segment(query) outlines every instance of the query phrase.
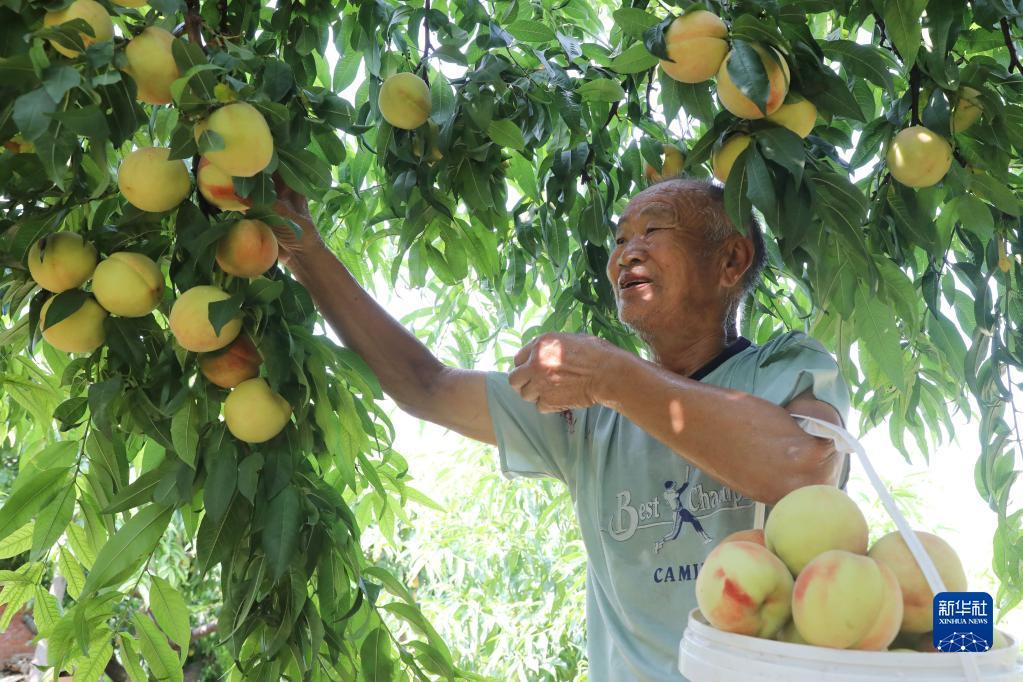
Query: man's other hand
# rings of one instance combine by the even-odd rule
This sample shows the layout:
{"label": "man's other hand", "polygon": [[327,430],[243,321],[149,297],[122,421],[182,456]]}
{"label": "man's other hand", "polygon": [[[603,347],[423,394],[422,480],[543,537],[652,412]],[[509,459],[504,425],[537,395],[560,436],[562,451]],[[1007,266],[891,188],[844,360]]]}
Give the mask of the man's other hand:
{"label": "man's other hand", "polygon": [[539,412],[550,413],[591,406],[600,402],[601,393],[613,359],[622,351],[604,340],[586,334],[545,333],[524,346],[514,357],[515,369],[509,374],[509,382],[525,400],[536,403]]}
{"label": "man's other hand", "polygon": [[274,209],[280,216],[297,224],[303,230],[300,238],[291,226],[272,226],[279,245],[279,257],[282,263],[287,265],[294,259],[299,258],[323,243],[309,212],[306,197],[292,189],[275,173],[273,177],[277,196]]}

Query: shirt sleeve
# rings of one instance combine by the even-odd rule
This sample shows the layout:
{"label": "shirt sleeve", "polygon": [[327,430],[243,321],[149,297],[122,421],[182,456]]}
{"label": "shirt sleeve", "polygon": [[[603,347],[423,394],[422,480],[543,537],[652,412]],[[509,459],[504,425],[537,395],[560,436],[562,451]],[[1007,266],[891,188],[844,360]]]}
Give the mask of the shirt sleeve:
{"label": "shirt sleeve", "polygon": [[[801,332],[789,332],[766,344],[758,359],[754,385],[754,394],[782,407],[807,390],[811,390],[815,398],[834,407],[845,427],[850,407],[850,396],[848,387],[833,356],[816,340]],[[846,453],[842,468],[839,487],[844,489],[849,478],[850,458]]]}
{"label": "shirt sleeve", "polygon": [[574,422],[579,415],[577,411],[570,412],[571,418],[563,413],[546,414],[538,411],[535,404],[522,399],[509,383],[507,373],[487,372],[486,381],[488,404],[498,448],[501,471],[509,479],[520,477],[552,477],[572,485],[577,442],[573,435],[581,426]]}

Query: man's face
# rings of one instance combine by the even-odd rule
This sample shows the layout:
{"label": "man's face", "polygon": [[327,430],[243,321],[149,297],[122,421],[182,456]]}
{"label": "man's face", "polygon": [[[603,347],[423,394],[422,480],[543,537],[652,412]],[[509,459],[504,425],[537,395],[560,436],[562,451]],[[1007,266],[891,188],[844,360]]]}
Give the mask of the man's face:
{"label": "man's face", "polygon": [[706,257],[702,235],[702,197],[679,197],[678,192],[655,187],[640,194],[629,203],[622,215],[616,233],[616,246],[609,259],[607,273],[616,296],[619,319],[639,333],[648,335],[660,330],[670,330],[685,322],[712,314],[721,306],[721,292],[717,289],[718,277],[713,260]]}

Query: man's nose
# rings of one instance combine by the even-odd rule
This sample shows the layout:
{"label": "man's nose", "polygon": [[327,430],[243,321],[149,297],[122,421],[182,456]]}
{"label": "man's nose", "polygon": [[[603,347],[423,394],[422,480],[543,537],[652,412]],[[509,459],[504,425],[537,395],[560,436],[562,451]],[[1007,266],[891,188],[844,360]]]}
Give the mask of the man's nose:
{"label": "man's nose", "polygon": [[646,246],[645,242],[642,238],[637,236],[626,240],[619,253],[617,260],[619,267],[644,261],[646,255]]}

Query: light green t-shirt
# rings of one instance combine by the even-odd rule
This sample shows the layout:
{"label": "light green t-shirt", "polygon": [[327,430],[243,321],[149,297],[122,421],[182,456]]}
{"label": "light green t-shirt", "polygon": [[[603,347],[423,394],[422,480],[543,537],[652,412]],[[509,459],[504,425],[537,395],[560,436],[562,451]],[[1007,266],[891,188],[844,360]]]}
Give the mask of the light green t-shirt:
{"label": "light green t-shirt", "polygon": [[[505,373],[493,372],[487,374],[487,397],[498,445],[502,472],[508,477],[556,477],[568,486],[587,552],[587,644],[591,682],[648,682],[684,679],[678,671],[677,654],[689,611],[696,606],[694,581],[707,555],[727,534],[754,526],[754,501],[707,475],[615,411],[601,406],[571,411],[571,418],[564,414],[542,414],[513,390]],[[816,398],[832,405],[846,421],[850,395],[834,359],[817,341],[799,331],[778,336],[762,346],[749,345],[702,377],[703,382],[747,392],[781,406],[811,387]],[[842,487],[848,476],[848,457],[843,467]]]}

